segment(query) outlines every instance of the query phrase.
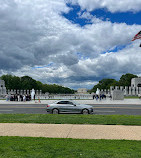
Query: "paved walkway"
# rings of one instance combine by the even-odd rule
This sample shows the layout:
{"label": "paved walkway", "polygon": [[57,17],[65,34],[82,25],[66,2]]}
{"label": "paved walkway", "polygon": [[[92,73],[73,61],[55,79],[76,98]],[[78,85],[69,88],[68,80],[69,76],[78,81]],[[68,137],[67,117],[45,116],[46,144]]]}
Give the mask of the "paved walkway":
{"label": "paved walkway", "polygon": [[33,124],[13,123],[0,123],[0,136],[16,136],[35,137],[41,137],[60,138],[66,138],[85,139],[116,139],[135,140],[141,140],[141,126],[133,126],[113,125],[83,125],[63,124]]}
{"label": "paved walkway", "polygon": [[[99,101],[93,100],[73,100],[81,104],[98,104],[96,105],[101,104],[132,104],[141,105],[141,99],[132,99],[116,100],[110,100],[109,98],[105,100],[104,99],[100,101],[98,100]],[[0,100],[0,104],[35,104],[35,101],[31,101],[23,102],[12,101]],[[57,101],[55,100],[41,100],[41,103],[40,103],[37,101],[36,100],[36,104],[46,104],[51,103]]]}

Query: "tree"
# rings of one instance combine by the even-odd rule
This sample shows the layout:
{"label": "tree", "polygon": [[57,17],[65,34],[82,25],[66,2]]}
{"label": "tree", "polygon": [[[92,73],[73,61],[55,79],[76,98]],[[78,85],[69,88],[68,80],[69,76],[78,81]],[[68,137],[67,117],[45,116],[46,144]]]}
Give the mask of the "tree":
{"label": "tree", "polygon": [[34,88],[35,89],[39,88],[38,87],[37,83],[35,82],[37,81],[28,76],[24,76],[22,77],[21,78],[21,89],[30,90]]}
{"label": "tree", "polygon": [[103,79],[99,81],[99,83],[92,88],[91,92],[96,92],[97,88],[102,89],[109,89],[110,87],[110,86],[114,85],[118,85],[118,81],[117,81],[114,79]]}
{"label": "tree", "polygon": [[20,89],[21,86],[20,77],[9,75],[5,75],[1,76],[1,79],[5,81],[5,85],[7,89]]}
{"label": "tree", "polygon": [[90,91],[91,92],[96,92],[97,88],[102,89],[109,89],[111,85],[112,86],[131,86],[131,80],[132,78],[136,78],[139,76],[132,74],[128,73],[126,74],[121,76],[119,81],[117,81],[114,79],[102,79],[101,82],[100,80],[98,84],[93,87]]}
{"label": "tree", "polygon": [[42,90],[43,88],[43,83],[39,81],[36,81],[37,86],[37,90]]}
{"label": "tree", "polygon": [[28,76],[24,76],[20,78],[20,77],[9,75],[4,75],[0,77],[1,79],[5,81],[5,85],[7,89],[27,90],[30,90],[34,88],[36,90],[42,90],[43,93],[50,92],[48,93],[52,93],[69,94],[73,94],[74,92],[75,91],[69,88],[54,84],[44,84],[39,81],[37,81]]}
{"label": "tree", "polygon": [[120,80],[119,81],[119,85],[122,86],[131,86],[131,80],[132,78],[136,78],[139,76],[132,74],[128,73],[126,74],[121,76]]}

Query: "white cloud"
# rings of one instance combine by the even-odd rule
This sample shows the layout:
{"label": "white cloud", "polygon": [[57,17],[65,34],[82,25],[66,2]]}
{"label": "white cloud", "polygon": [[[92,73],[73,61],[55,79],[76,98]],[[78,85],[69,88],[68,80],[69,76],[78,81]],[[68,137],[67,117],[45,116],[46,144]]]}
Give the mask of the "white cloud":
{"label": "white cloud", "polygon": [[139,0],[133,0],[135,1],[127,0],[70,0],[68,1],[72,3],[72,4],[76,4],[80,5],[82,10],[87,9],[85,10],[92,11],[96,9],[106,8],[109,11],[113,13],[114,12],[123,12],[130,11],[134,12],[141,11],[141,1]]}
{"label": "white cloud", "polygon": [[[63,0],[14,0],[16,1],[7,0],[0,4],[0,57],[0,74],[10,73],[19,76],[28,75],[45,83],[57,83],[72,87],[89,87],[103,77],[113,77],[118,78],[122,73],[127,72],[140,73],[140,56],[140,50],[138,46],[138,41],[133,42],[134,44],[116,53],[113,52],[102,55],[100,54],[113,49],[119,45],[128,45],[131,41],[132,37],[141,29],[140,25],[133,25],[129,26],[125,23],[119,24],[115,23],[113,24],[109,21],[103,22],[103,21],[92,16],[87,12],[81,16],[91,20],[92,24],[85,25],[84,27],[72,23],[61,15],[62,11],[68,13],[70,9]],[[48,67],[44,67],[46,65],[53,62],[54,64]],[[43,68],[37,68],[33,69],[33,67],[37,67],[43,65]],[[85,8],[87,8],[87,1],[83,1],[85,4]],[[77,53],[80,53],[82,57],[78,57]],[[108,0],[106,5],[110,4]],[[90,1],[92,6],[93,1]],[[99,1],[94,1],[98,3]],[[136,55],[132,55],[136,53]]]}

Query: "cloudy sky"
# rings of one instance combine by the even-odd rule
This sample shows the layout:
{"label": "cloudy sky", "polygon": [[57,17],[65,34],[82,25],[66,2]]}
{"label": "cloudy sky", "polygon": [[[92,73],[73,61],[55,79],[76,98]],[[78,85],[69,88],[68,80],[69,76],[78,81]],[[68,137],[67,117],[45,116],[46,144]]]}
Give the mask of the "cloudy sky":
{"label": "cloudy sky", "polygon": [[137,34],[141,29],[141,0],[133,0],[135,1],[127,0],[2,0],[0,3],[0,76],[4,74],[12,74],[20,77],[26,75],[31,76],[31,77],[44,83],[51,84],[55,83],[57,84],[66,86],[75,89],[84,87],[83,88],[91,89],[98,81],[104,78],[113,78],[118,80],[122,74],[128,73],[132,73],[137,75],[141,75],[141,47],[139,47],[141,40],[131,41],[135,34]]}

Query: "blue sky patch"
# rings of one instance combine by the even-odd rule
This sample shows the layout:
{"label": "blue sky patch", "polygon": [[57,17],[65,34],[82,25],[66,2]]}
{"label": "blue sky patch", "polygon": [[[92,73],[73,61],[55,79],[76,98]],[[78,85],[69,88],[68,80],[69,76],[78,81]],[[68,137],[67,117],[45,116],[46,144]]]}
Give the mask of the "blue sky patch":
{"label": "blue sky patch", "polygon": [[77,52],[76,54],[78,58],[78,59],[82,60],[86,60],[90,57],[87,56],[84,56],[83,53]]}
{"label": "blue sky patch", "polygon": [[52,66],[53,66],[54,63],[49,63],[48,65],[38,66],[32,67],[32,69],[39,69],[44,68],[48,68]]}
{"label": "blue sky patch", "polygon": [[126,48],[127,45],[120,45],[118,46],[117,46],[114,48],[110,50],[108,50],[109,54],[111,52],[117,52],[125,48]]}
{"label": "blue sky patch", "polygon": [[62,17],[63,16],[67,19],[73,23],[80,24],[78,25],[83,26],[89,23],[91,23],[87,21],[89,20],[80,18],[79,17],[78,13],[82,10],[81,9],[79,5],[73,5],[73,6],[68,4],[68,7],[72,8],[69,13],[65,14],[67,13],[62,13]]}
{"label": "blue sky patch", "polygon": [[100,18],[104,21],[108,20],[112,22],[113,23],[126,23],[128,25],[138,24],[139,26],[141,23],[141,12],[135,13],[131,12],[119,13],[112,13],[108,11],[107,11],[104,9],[98,9],[90,13],[93,15],[94,15],[98,18]]}
{"label": "blue sky patch", "polygon": [[[105,9],[99,9],[95,10],[89,13],[92,15],[104,21],[108,21],[107,20],[112,22],[113,23],[126,23],[127,25],[131,25],[136,24],[141,25],[141,12],[137,12],[135,13],[131,12],[127,12],[121,13],[122,12],[112,13],[110,12]],[[72,5],[68,4],[68,7],[72,8],[69,13],[65,14],[67,13],[62,13],[63,16],[67,19],[73,22],[73,23],[80,24],[78,25],[83,26],[89,23],[90,24],[92,23],[86,19],[82,18],[79,18],[78,12],[79,13],[80,11],[82,15],[83,13],[87,11],[85,10],[82,11],[79,5]]]}

